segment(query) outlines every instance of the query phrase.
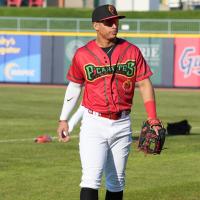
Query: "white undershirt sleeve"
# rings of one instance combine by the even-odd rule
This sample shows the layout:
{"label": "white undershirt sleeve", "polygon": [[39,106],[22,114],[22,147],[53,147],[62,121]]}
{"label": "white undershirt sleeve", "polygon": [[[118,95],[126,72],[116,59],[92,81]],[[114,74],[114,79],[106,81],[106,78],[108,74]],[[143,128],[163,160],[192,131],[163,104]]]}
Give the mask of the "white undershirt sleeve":
{"label": "white undershirt sleeve", "polygon": [[84,107],[81,105],[80,105],[76,112],[75,112],[69,120],[68,124],[69,126],[69,130],[68,130],[70,134],[73,130],[73,129],[82,118],[83,116],[84,110],[85,112],[85,107]]}
{"label": "white undershirt sleeve", "polygon": [[82,88],[82,85],[78,84],[79,83],[69,82],[68,87],[67,87],[64,99],[64,101],[60,117],[60,120],[68,120],[70,115],[70,114],[75,106],[80,96]]}

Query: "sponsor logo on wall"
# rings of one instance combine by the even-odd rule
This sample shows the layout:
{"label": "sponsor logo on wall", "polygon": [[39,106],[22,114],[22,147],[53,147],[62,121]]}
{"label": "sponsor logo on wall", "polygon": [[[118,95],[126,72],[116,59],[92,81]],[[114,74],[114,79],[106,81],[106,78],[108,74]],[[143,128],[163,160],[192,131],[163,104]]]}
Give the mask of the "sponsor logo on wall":
{"label": "sponsor logo on wall", "polygon": [[16,41],[15,38],[12,37],[8,38],[7,38],[3,36],[1,37],[0,38],[0,55],[13,54],[19,54],[21,50],[22,49],[15,46],[16,45]]}
{"label": "sponsor logo on wall", "polygon": [[175,39],[175,48],[176,46],[175,52],[174,73],[174,85],[176,86],[191,87],[200,87],[200,39],[196,38],[179,38]]}
{"label": "sponsor logo on wall", "polygon": [[[140,43],[137,43],[135,44],[138,46],[142,53],[146,61],[151,68],[152,72],[153,72],[153,76],[151,76],[151,79],[154,84],[160,85],[162,81],[162,69],[161,65],[162,61],[162,40],[159,39],[155,40],[149,41],[145,39],[140,38]],[[137,40],[135,41],[137,42]]]}
{"label": "sponsor logo on wall", "polygon": [[179,67],[181,72],[182,70],[185,79],[189,77],[193,74],[199,76],[200,76],[200,55],[197,55],[197,51],[195,47],[194,46],[192,47],[188,47],[184,48],[180,57],[179,62]]}
{"label": "sponsor logo on wall", "polygon": [[158,44],[140,44],[138,45],[141,51],[147,62],[150,66],[159,66],[160,62],[160,45]]}
{"label": "sponsor logo on wall", "polygon": [[40,82],[41,61],[40,44],[40,36],[24,36],[18,35],[20,36],[12,35],[4,35],[0,36],[0,81],[7,82]]}
{"label": "sponsor logo on wall", "polygon": [[19,65],[16,63],[9,63],[5,66],[4,71],[4,76],[5,76],[7,80],[12,80],[16,78],[17,77],[24,77],[22,76],[30,77],[34,77],[35,73],[35,70],[31,69],[21,69]]}

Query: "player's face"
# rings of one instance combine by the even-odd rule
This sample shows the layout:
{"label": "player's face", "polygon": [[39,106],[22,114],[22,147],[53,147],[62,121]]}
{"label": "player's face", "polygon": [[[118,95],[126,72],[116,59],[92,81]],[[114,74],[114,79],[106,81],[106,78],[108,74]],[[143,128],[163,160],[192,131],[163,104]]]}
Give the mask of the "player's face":
{"label": "player's face", "polygon": [[98,36],[102,37],[104,39],[108,40],[112,40],[116,38],[118,31],[118,26],[119,22],[118,18],[113,18],[115,19],[110,19],[99,22],[96,22],[94,26],[94,27],[97,32]]}

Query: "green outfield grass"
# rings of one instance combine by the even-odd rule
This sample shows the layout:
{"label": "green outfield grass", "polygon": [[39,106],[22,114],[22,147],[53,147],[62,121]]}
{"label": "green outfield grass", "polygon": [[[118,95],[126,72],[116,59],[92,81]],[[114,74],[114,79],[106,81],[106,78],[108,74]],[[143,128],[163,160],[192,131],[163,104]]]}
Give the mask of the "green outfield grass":
{"label": "green outfield grass", "polygon": [[[79,125],[73,132],[71,141],[67,144],[59,143],[55,140],[51,143],[47,144],[38,144],[34,143],[33,138],[46,133],[52,136],[56,136],[57,123],[61,108],[65,91],[65,87],[53,88],[37,86],[32,87],[22,86],[6,86],[0,85],[0,189],[0,199],[5,200],[79,200],[79,185],[81,172],[78,148],[78,139]],[[136,140],[134,140],[127,168],[125,196],[123,200],[200,200],[200,189],[200,127],[199,118],[200,120],[199,108],[200,90],[166,90],[156,89],[158,109],[158,114],[166,126],[168,122],[175,122],[186,118],[192,126],[191,134],[186,136],[168,136],[166,140],[165,149],[161,155],[157,156],[144,156],[143,153],[137,151],[136,144]],[[136,90],[135,99],[135,108],[132,113],[132,125],[135,138],[138,136],[138,131],[142,122],[145,118],[145,114],[139,93]],[[100,191],[100,200],[104,200],[105,189],[104,189],[104,179]]]}

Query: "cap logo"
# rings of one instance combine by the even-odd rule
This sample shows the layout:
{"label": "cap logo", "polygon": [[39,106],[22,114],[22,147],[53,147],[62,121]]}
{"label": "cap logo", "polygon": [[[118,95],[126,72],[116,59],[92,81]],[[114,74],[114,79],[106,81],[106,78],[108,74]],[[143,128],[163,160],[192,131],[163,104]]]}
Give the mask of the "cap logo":
{"label": "cap logo", "polygon": [[110,5],[108,5],[108,9],[111,14],[113,15],[117,15],[117,12],[114,6]]}

